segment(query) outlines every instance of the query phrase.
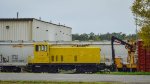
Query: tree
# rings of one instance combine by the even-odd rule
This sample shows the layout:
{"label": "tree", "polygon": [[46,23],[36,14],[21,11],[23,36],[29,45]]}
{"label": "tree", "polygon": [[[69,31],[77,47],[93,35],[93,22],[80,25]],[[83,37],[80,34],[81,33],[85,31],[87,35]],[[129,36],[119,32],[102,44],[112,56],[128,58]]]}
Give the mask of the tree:
{"label": "tree", "polygon": [[73,42],[75,40],[80,40],[80,35],[78,34],[72,34],[72,38]]}
{"label": "tree", "polygon": [[142,39],[143,40],[145,45],[144,46],[150,47],[150,24],[146,25],[144,25],[141,30],[140,29],[139,35]]}
{"label": "tree", "polygon": [[144,42],[144,46],[149,46],[150,48],[150,0],[135,0],[133,4],[132,9],[133,14],[137,17],[136,19],[137,23],[140,28],[139,33],[138,31],[139,36]]}
{"label": "tree", "polygon": [[77,40],[82,41],[87,41],[91,40],[96,41],[110,41],[111,40],[111,36],[115,36],[123,40],[135,40],[136,38],[136,34],[131,34],[127,35],[121,32],[122,33],[118,33],[112,32],[114,33],[108,33],[110,32],[103,34],[95,34],[92,32],[89,34],[84,33],[82,34],[72,34],[72,39],[73,41]]}
{"label": "tree", "polygon": [[98,33],[96,36],[95,34],[95,39],[94,40],[96,41],[100,41],[101,39],[100,40],[100,35]]}
{"label": "tree", "polygon": [[84,33],[80,35],[81,41],[88,41],[88,37],[89,39],[88,34]]}
{"label": "tree", "polygon": [[95,35],[92,31],[89,35],[89,40],[94,40],[95,39]]}

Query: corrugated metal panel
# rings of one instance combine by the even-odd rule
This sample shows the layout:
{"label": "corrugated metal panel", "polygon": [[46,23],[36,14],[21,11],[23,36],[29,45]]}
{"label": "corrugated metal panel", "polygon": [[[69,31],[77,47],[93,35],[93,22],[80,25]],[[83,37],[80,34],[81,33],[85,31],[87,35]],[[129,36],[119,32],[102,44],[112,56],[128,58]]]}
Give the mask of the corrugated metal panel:
{"label": "corrugated metal panel", "polygon": [[138,69],[139,71],[143,71],[150,72],[150,49],[145,48],[143,47],[143,43],[144,42],[140,41],[138,43]]}
{"label": "corrugated metal panel", "polygon": [[[33,48],[34,50],[33,45],[28,44],[24,45],[16,44],[8,44],[6,45],[0,45],[0,55],[2,55],[2,57],[6,58],[8,60],[9,58],[9,61],[5,63],[16,63],[20,64],[21,63],[25,63],[26,65],[27,61],[27,57],[29,56],[33,56]],[[15,62],[13,57],[14,55],[17,56],[17,60],[16,58]]]}
{"label": "corrugated metal panel", "polygon": [[34,19],[33,21],[33,25],[32,36],[33,40],[38,41],[48,40],[49,41],[72,41],[71,31],[72,29],[65,26],[52,24],[39,21],[39,20]]}
{"label": "corrugated metal panel", "polygon": [[71,28],[68,28],[64,26],[58,26],[56,30],[57,36],[56,37],[57,41],[72,41]]}
{"label": "corrugated metal panel", "polygon": [[22,40],[27,41],[31,40],[31,29],[32,27],[31,26],[32,22],[30,21],[0,21],[0,40],[11,40],[15,41]]}
{"label": "corrugated metal panel", "polygon": [[72,41],[72,37],[71,34],[72,28],[62,25],[58,24],[54,24],[49,22],[42,21],[37,19],[31,18],[17,18],[19,19],[13,18],[0,18],[0,40],[11,40],[16,41],[20,40],[29,41],[31,40],[40,41],[46,40],[51,41]]}
{"label": "corrugated metal panel", "polygon": [[38,41],[45,41],[46,40],[51,41],[55,41],[55,35],[54,37],[55,33],[55,29],[56,25],[51,24],[42,22],[37,20],[34,20],[33,24],[33,28],[32,32],[34,32],[32,34],[33,40]]}

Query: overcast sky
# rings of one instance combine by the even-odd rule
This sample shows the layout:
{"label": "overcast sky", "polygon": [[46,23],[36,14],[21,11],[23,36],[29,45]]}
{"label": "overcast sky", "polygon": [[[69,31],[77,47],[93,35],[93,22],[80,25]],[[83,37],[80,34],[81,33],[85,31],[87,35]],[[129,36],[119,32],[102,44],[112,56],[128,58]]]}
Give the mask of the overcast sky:
{"label": "overcast sky", "polygon": [[78,34],[84,33],[88,33],[93,32],[97,34],[100,33],[104,33],[111,32],[109,33],[116,32],[120,32],[128,34],[132,34],[135,33],[135,24],[134,17],[130,9],[134,0],[0,0],[0,18],[16,18],[16,14],[17,10],[19,13],[19,17],[22,18],[37,18],[37,20],[40,16],[44,21],[53,21],[51,22],[58,24],[56,23],[64,24],[67,26],[72,27],[72,33],[80,33]]}

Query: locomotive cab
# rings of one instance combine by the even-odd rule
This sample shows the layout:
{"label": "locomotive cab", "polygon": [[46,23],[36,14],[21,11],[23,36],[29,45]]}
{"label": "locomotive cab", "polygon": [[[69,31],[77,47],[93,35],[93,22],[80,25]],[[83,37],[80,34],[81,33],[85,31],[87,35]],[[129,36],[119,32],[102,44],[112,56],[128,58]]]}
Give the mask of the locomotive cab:
{"label": "locomotive cab", "polygon": [[34,46],[34,55],[33,60],[30,56],[30,59],[29,59],[31,63],[42,63],[40,64],[44,63],[48,63],[50,61],[47,59],[49,55],[49,48],[48,43],[35,43]]}

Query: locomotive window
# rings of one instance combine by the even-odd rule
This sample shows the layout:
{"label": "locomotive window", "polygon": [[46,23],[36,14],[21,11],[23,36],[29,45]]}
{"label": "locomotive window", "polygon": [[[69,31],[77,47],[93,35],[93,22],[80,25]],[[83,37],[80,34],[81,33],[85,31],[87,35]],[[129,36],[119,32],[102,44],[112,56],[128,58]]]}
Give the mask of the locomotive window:
{"label": "locomotive window", "polygon": [[43,50],[44,52],[46,48],[44,44],[43,46]]}
{"label": "locomotive window", "polygon": [[45,47],[45,51],[47,51],[47,44]]}
{"label": "locomotive window", "polygon": [[42,44],[41,49],[41,51],[44,51],[44,46]]}
{"label": "locomotive window", "polygon": [[56,61],[58,61],[58,56],[56,54]]}
{"label": "locomotive window", "polygon": [[38,51],[41,51],[41,45],[38,46]]}
{"label": "locomotive window", "polygon": [[54,61],[54,56],[51,56],[51,59],[53,63]]}
{"label": "locomotive window", "polygon": [[74,56],[74,61],[77,62],[77,56]]}
{"label": "locomotive window", "polygon": [[61,63],[63,60],[63,56],[61,54]]}
{"label": "locomotive window", "polygon": [[47,51],[47,45],[36,45],[35,47],[35,51]]}
{"label": "locomotive window", "polygon": [[35,46],[35,51],[38,51],[38,45]]}

